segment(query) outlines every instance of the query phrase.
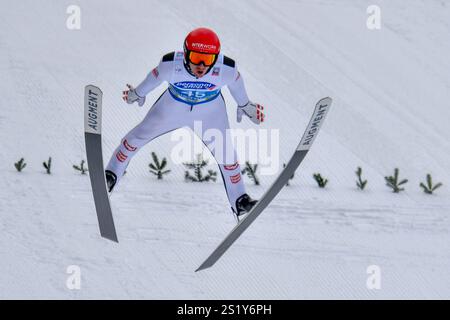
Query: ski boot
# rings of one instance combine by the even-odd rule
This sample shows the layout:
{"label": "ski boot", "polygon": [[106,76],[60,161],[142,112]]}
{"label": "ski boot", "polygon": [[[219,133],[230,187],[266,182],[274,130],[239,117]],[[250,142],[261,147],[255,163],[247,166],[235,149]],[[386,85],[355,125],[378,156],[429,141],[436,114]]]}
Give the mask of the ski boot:
{"label": "ski boot", "polygon": [[116,174],[109,170],[105,170],[106,181],[108,192],[111,193],[117,181],[117,177]]}
{"label": "ski boot", "polygon": [[234,215],[238,223],[248,212],[250,212],[253,207],[257,202],[258,201],[253,199],[246,193],[242,195],[236,200],[236,212],[233,208],[233,211]]}

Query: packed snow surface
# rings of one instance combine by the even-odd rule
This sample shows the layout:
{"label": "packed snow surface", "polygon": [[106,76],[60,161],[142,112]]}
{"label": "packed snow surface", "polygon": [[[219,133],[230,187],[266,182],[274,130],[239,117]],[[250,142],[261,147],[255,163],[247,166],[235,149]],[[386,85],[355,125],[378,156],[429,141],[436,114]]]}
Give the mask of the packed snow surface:
{"label": "packed snow surface", "polygon": [[[365,25],[371,14],[366,12],[373,0],[194,1],[186,7],[185,1],[72,1],[81,10],[81,29],[67,29],[72,13],[68,2],[52,0],[38,1],[12,1],[0,13],[0,136],[1,140],[0,233],[0,298],[115,299],[311,299],[450,298],[450,194],[450,92],[450,2],[445,0],[376,1],[381,13],[381,29],[371,30]],[[183,181],[185,166],[171,162],[171,151],[175,143],[169,134],[149,143],[133,160],[111,198],[119,244],[100,238],[89,178],[71,168],[86,158],[83,129],[83,95],[85,84],[97,84],[104,92],[104,158],[106,163],[122,137],[141,120],[164,89],[164,85],[147,96],[147,104],[141,108],[123,103],[120,96],[127,82],[137,85],[168,51],[180,50],[186,33],[199,25],[215,29],[222,40],[222,52],[236,60],[251,99],[264,105],[267,114],[263,129],[279,131],[279,168],[289,160],[308,121],[316,101],[325,96],[333,97],[333,106],[314,145],[291,182],[214,267],[197,273],[193,272],[234,226],[222,182],[194,184]],[[151,150],[168,158],[170,173],[160,182],[148,171]],[[393,194],[383,180],[399,167],[400,177],[409,179],[404,192]],[[236,106],[227,89],[223,90],[232,128],[255,128],[248,119],[236,124]],[[248,192],[258,199],[276,178],[276,174],[260,176],[261,186],[255,186],[245,177]],[[425,194],[419,186],[428,172],[443,185],[432,195]],[[81,272],[81,289],[70,290],[68,267],[75,265]],[[368,184],[365,191],[357,190],[355,170],[360,165]],[[378,267],[380,289],[371,289],[370,265]],[[324,190],[319,188],[311,176],[317,171],[330,180]],[[12,164],[24,156],[27,167],[19,174]],[[41,163],[52,156],[52,175],[47,175]]]}

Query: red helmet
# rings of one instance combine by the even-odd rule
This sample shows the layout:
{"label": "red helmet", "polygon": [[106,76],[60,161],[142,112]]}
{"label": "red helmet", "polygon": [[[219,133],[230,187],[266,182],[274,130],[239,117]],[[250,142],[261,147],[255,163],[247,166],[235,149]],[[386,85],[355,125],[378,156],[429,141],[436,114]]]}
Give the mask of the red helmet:
{"label": "red helmet", "polygon": [[197,28],[189,33],[186,38],[184,43],[184,47],[185,51],[192,51],[202,53],[210,54],[214,54],[218,55],[220,51],[220,40],[215,32],[207,28]]}

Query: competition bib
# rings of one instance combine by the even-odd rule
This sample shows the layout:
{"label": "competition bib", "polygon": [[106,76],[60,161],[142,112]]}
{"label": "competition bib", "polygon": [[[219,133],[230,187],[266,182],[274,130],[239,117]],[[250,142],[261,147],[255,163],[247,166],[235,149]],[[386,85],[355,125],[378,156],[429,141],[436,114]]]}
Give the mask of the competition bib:
{"label": "competition bib", "polygon": [[169,85],[169,91],[173,98],[179,101],[190,105],[194,105],[212,101],[220,95],[220,88],[213,84],[208,82],[198,82],[185,81],[181,82],[177,82]]}

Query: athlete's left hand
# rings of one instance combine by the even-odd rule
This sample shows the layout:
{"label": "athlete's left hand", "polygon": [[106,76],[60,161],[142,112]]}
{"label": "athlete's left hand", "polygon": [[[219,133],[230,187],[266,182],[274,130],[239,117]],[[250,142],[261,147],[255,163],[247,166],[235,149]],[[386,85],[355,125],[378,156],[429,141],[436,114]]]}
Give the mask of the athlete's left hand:
{"label": "athlete's left hand", "polygon": [[237,111],[237,122],[241,122],[241,121],[244,114],[251,119],[250,120],[256,124],[259,124],[264,121],[264,116],[265,118],[264,111],[263,113],[264,108],[262,105],[253,103],[253,102],[249,101],[246,105],[242,106],[238,106]]}

